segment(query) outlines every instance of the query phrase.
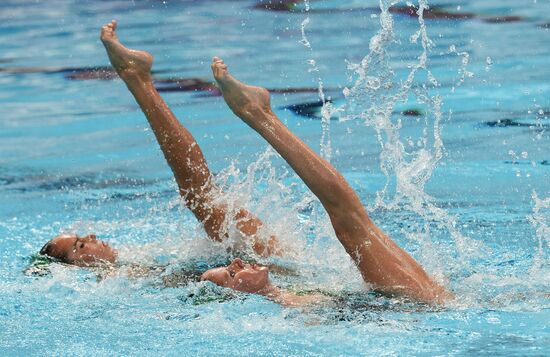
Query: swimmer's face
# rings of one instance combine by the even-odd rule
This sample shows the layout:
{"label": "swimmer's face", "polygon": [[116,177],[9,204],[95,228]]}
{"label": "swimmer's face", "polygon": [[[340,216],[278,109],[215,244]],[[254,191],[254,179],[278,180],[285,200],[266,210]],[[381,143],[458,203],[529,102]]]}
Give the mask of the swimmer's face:
{"label": "swimmer's face", "polygon": [[202,274],[201,280],[207,280],[221,286],[234,289],[240,291],[251,293],[257,293],[268,286],[269,282],[268,275],[268,268],[263,266],[259,266],[255,264],[250,264],[243,262],[240,258],[235,258],[229,266],[211,269]]}
{"label": "swimmer's face", "polygon": [[81,266],[91,266],[103,263],[115,263],[117,252],[105,242],[96,239],[95,235],[91,234],[84,237],[80,237],[76,235],[62,235],[54,238],[47,243],[42,249],[40,253],[59,259],[66,263]]}

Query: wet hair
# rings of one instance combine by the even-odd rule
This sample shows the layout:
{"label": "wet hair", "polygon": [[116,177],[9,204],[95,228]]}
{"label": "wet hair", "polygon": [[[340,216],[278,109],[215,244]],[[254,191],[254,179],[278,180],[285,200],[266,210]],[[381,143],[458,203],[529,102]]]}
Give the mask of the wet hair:
{"label": "wet hair", "polygon": [[209,281],[205,281],[203,282],[198,282],[198,284],[189,286],[187,293],[179,296],[178,299],[186,304],[197,305],[201,305],[211,303],[220,303],[232,300],[247,300],[248,294],[231,289],[222,287]]}
{"label": "wet hair", "polygon": [[46,255],[40,254],[34,254],[29,258],[29,262],[28,266],[24,270],[24,274],[31,276],[46,276],[52,274],[49,268],[50,264],[55,263],[63,263],[59,259],[51,257]]}
{"label": "wet hair", "polygon": [[57,261],[70,264],[71,262],[67,257],[67,252],[61,251],[56,248],[55,244],[53,244],[52,240],[50,240],[42,247],[39,253],[40,255],[51,258],[55,259]]}

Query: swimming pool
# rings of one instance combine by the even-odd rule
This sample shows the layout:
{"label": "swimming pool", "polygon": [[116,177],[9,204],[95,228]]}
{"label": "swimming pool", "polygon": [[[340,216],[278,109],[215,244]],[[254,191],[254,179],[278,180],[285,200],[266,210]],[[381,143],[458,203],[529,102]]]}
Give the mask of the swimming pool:
{"label": "swimming pool", "polygon": [[[369,114],[367,108],[384,109],[423,53],[422,41],[408,41],[421,27],[404,2],[392,11],[394,37],[399,43],[383,44],[387,58],[373,55],[364,80],[349,65],[361,62],[381,27],[379,3],[356,1],[310,1],[289,9],[267,9],[252,1],[52,1],[45,2],[5,1],[1,5],[0,115],[0,352],[4,355],[159,354],[229,355],[546,355],[549,349],[549,222],[550,191],[548,27],[550,2],[487,1],[482,3],[441,1],[442,10],[426,12],[426,32],[433,42],[427,66],[439,84],[435,87],[422,68],[406,96],[410,101],[396,103],[391,119]],[[30,258],[51,237],[63,231],[94,232],[118,248],[124,261],[134,264],[167,266],[168,272],[199,268],[227,259],[222,248],[211,242],[177,198],[176,186],[144,118],[122,82],[95,68],[109,65],[98,37],[99,26],[112,18],[119,19],[121,37],[129,47],[145,49],[155,55],[155,77],[166,101],[197,139],[219,181],[229,186],[230,194],[260,216],[289,249],[289,256],[274,262],[299,272],[295,275],[273,277],[280,284],[301,289],[319,289],[339,296],[337,305],[306,310],[284,308],[258,296],[230,294],[201,282],[165,287],[161,275],[130,277],[123,272],[99,281],[95,273],[54,264],[45,278],[24,274]],[[322,211],[301,183],[255,133],[234,117],[221,99],[206,89],[211,78],[209,63],[214,54],[223,57],[234,73],[245,81],[273,89],[272,102],[282,120],[312,147],[323,150],[358,192],[374,220],[458,295],[457,302],[439,310],[367,294],[358,273],[338,244]],[[322,120],[317,90],[320,80],[336,111]],[[434,99],[421,104],[418,99],[438,96],[443,100],[439,120]],[[382,69],[393,86],[378,86]],[[373,128],[384,128],[378,138]],[[397,159],[401,142],[403,159]],[[438,146],[438,132],[445,148]]]}

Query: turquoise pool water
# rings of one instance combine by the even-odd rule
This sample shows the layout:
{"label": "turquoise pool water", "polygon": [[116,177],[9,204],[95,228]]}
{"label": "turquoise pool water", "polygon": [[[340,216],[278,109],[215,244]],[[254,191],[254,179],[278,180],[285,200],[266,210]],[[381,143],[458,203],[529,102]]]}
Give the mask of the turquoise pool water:
{"label": "turquoise pool water", "polygon": [[[423,54],[421,37],[415,44],[409,40],[422,27],[403,2],[390,12],[394,29],[381,30],[380,4],[373,1],[309,1],[276,11],[253,1],[12,1],[0,3],[0,343],[1,355],[235,355],[239,356],[322,355],[547,355],[550,348],[549,312],[550,138],[549,1],[437,2],[425,16],[426,33],[431,40],[427,65],[438,85],[420,68],[411,87],[393,107],[394,97]],[[212,243],[178,199],[175,183],[146,121],[123,83],[98,67],[109,66],[98,36],[100,26],[113,18],[119,19],[119,35],[129,47],[144,49],[155,55],[155,77],[166,101],[199,142],[212,169],[234,200],[258,214],[288,249],[288,257],[260,262],[274,263],[295,271],[292,275],[273,275],[274,282],[297,289],[318,289],[337,296],[335,304],[305,310],[284,308],[258,296],[232,294],[204,283],[166,284],[170,276],[227,261],[225,247]],[[255,133],[237,119],[210,89],[210,61],[214,54],[224,58],[235,75],[248,82],[272,89],[272,102],[282,120],[307,143],[326,154],[357,191],[376,222],[457,295],[457,301],[444,308],[430,308],[372,295],[336,240],[325,215],[305,187]],[[95,233],[116,247],[127,267],[102,280],[95,272],[52,264],[46,277],[24,274],[30,259],[49,238],[62,232]],[[317,90],[320,82],[334,112],[322,117]],[[163,267],[161,273],[136,276],[127,272],[134,265]],[[376,40],[381,40],[382,53],[374,51]],[[394,113],[389,117],[380,114],[382,108]],[[396,42],[384,42],[390,32]],[[441,117],[435,110],[441,98]]]}

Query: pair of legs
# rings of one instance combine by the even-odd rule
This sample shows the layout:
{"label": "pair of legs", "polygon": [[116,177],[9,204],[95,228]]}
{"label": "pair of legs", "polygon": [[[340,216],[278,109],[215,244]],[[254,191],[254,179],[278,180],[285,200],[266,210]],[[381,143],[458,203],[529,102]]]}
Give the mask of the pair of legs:
{"label": "pair of legs", "polygon": [[[329,216],[337,237],[357,266],[365,281],[383,292],[402,294],[422,301],[437,302],[443,301],[449,294],[439,285],[431,279],[417,262],[386,235],[372,222],[356,194],[343,177],[332,165],[324,160],[284,126],[271,109],[268,91],[262,88],[245,85],[232,77],[223,61],[215,57],[212,64],[212,71],[226,102],[235,114],[268,141],[295,171],[321,202]],[[114,21],[102,27],[101,38],[106,48],[112,64],[133,95],[148,119],[166,159],[174,174],[181,194],[186,204],[203,224],[208,235],[216,241],[224,238],[223,222],[227,219],[237,219],[237,227],[243,235],[251,240],[253,248],[259,254],[272,254],[276,249],[275,238],[262,239],[257,234],[262,222],[243,208],[233,213],[227,211],[226,205],[217,203],[213,199],[220,191],[213,181],[205,159],[198,145],[192,136],[179,122],[155,89],[152,82],[150,72],[153,57],[146,52],[127,49],[119,41],[115,33],[116,25]]]}

